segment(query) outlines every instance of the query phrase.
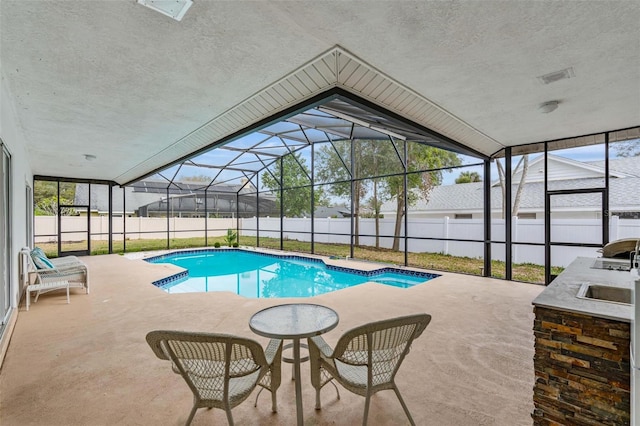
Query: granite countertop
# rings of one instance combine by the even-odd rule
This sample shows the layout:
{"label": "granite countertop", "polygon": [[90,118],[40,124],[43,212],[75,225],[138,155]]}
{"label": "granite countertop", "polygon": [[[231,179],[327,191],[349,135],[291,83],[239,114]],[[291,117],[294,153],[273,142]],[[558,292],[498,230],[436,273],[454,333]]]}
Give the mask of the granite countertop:
{"label": "granite countertop", "polygon": [[533,305],[548,308],[586,314],[597,317],[627,322],[631,322],[633,315],[633,305],[627,305],[597,300],[593,300],[575,297],[583,283],[588,282],[594,284],[633,289],[634,280],[638,278],[635,271],[616,271],[592,268],[595,258],[578,257],[541,293],[532,301]]}

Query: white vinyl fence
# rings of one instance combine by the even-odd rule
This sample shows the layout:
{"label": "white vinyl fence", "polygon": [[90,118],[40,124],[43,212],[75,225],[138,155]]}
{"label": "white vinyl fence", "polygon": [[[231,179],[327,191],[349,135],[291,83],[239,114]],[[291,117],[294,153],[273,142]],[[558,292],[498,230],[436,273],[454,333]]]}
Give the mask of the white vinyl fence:
{"label": "white vinyl fence", "polygon": [[[143,239],[162,239],[167,237],[167,218],[126,217],[126,238],[130,240]],[[205,218],[169,218],[170,238],[181,238],[204,237]],[[57,241],[58,227],[58,216],[35,216],[35,243],[41,243]],[[62,216],[63,241],[69,242],[74,241],[86,240],[87,218],[80,216]],[[212,237],[225,235],[229,228],[235,229],[237,224],[236,219],[226,218],[207,218],[208,236]],[[108,217],[102,216],[91,217],[91,239],[108,241],[109,223]],[[122,235],[124,229],[123,218],[114,218],[113,225],[113,233]]]}
{"label": "white vinyl fence", "polygon": [[[483,243],[477,242],[430,240],[421,240],[416,238],[441,238],[475,240],[483,240],[484,224],[483,219],[451,219],[446,217],[439,219],[408,219],[408,252],[430,252],[475,258],[483,258]],[[591,219],[564,219],[552,221],[551,236],[553,242],[601,243],[601,220]],[[314,222],[315,242],[350,244],[351,218],[315,218]],[[167,237],[167,218],[126,218],[126,239],[162,239]],[[523,243],[544,243],[544,220],[513,219],[513,241]],[[204,237],[205,218],[169,218],[170,238]],[[307,218],[283,218],[283,237],[290,240],[311,241],[311,220]],[[598,257],[597,249],[573,247],[552,247],[552,266],[566,266],[578,256]],[[620,219],[614,216],[610,222],[610,240],[640,237],[640,220]],[[544,264],[544,247],[513,244],[513,263]],[[57,216],[36,216],[36,243],[57,241]],[[63,217],[63,231],[78,231],[63,234],[63,241],[77,241],[86,239],[86,217]],[[208,236],[225,236],[227,228],[236,228],[236,219],[207,219]],[[259,230],[261,237],[280,238],[280,218],[270,218],[260,217]],[[380,247],[392,248],[395,225],[394,219],[380,219]],[[93,240],[108,240],[108,217],[91,217],[91,232]],[[256,236],[256,217],[240,219],[240,235],[245,236]],[[360,219],[360,235],[375,235],[375,219]],[[504,240],[504,220],[492,221],[492,240]],[[491,257],[495,260],[505,260],[505,244],[493,243]],[[114,218],[113,234],[123,234],[123,221],[119,218]],[[375,237],[360,236],[359,245],[375,246]],[[400,238],[400,250],[404,250],[404,239]],[[404,224],[400,235],[404,235]]]}
{"label": "white vinyl fence", "polygon": [[[483,219],[451,219],[447,217],[440,219],[424,219],[408,218],[408,252],[432,252],[464,257],[483,258],[483,244],[478,242],[431,240],[421,240],[416,238],[441,238],[475,240],[483,240],[484,224]],[[602,240],[601,221],[596,219],[557,219],[552,221],[551,232],[552,242],[575,243],[589,243],[600,244]],[[315,218],[314,222],[315,242],[350,244],[351,218]],[[518,219],[514,217],[512,231],[514,243],[544,243],[544,220]],[[311,220],[307,218],[283,218],[283,238],[292,240],[311,241]],[[599,257],[598,249],[574,247],[552,247],[552,266],[566,266],[578,256]],[[640,220],[621,220],[615,216],[610,219],[610,241],[625,238],[640,237]],[[544,265],[544,247],[514,244],[512,256],[513,263],[529,263]],[[280,238],[280,218],[259,218],[259,233],[261,237]],[[395,223],[394,219],[380,219],[380,246],[384,248],[392,248]],[[493,219],[492,223],[491,240],[505,240],[504,220]],[[256,236],[256,218],[241,219],[241,234],[247,236]],[[375,219],[360,219],[360,235],[375,235]],[[505,244],[493,243],[492,248],[492,259],[505,261]],[[366,237],[360,236],[360,245],[375,246],[375,237]],[[400,250],[404,250],[404,239],[400,238]],[[400,235],[404,235],[404,224]]]}

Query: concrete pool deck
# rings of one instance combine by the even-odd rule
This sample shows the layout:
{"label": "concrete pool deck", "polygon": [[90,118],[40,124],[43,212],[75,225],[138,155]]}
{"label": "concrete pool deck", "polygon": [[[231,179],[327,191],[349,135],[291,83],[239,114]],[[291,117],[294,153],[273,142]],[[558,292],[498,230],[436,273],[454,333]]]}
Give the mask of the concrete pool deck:
{"label": "concrete pool deck", "polygon": [[[420,312],[430,313],[434,318],[422,336],[415,341],[395,380],[417,425],[531,425],[533,376],[533,318],[531,301],[543,290],[543,286],[438,272],[443,276],[406,290],[378,284],[366,284],[306,299],[250,299],[224,292],[168,294],[150,283],[171,274],[173,265],[146,263],[136,256],[105,255],[82,258],[91,270],[91,295],[74,288],[69,306],[64,292],[44,294],[27,313],[22,305],[0,375],[0,424],[5,425],[183,425],[192,405],[192,394],[180,376],[173,374],[168,363],[156,359],[145,340],[146,333],[157,328],[231,333],[253,338],[264,345],[267,340],[250,332],[248,321],[252,314],[268,306],[301,300],[330,306],[340,314],[340,324],[324,337],[332,345],[343,332],[358,325],[383,318]],[[322,389],[322,411],[314,410],[315,395],[310,383],[308,362],[301,365],[305,425],[348,425],[361,423],[365,399],[342,389],[339,401],[332,386]],[[283,382],[278,392],[278,413],[271,414],[269,396],[261,395],[257,407],[253,407],[254,394],[232,412],[237,425],[295,425],[296,413],[291,369],[283,365]],[[373,397],[368,420],[371,425],[409,424],[393,391],[382,391]],[[223,410],[199,410],[192,424],[227,424]],[[356,261],[335,260],[354,266]],[[366,262],[357,262],[366,267],[376,266]]]}

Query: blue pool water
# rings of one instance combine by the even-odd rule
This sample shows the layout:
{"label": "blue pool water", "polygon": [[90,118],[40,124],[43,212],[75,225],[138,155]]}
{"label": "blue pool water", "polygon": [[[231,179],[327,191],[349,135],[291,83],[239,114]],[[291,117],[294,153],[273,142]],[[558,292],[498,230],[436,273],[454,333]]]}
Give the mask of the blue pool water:
{"label": "blue pool water", "polygon": [[153,283],[169,293],[195,292],[230,291],[246,297],[260,298],[309,297],[357,285],[371,281],[402,288],[407,288],[439,276],[435,274],[402,270],[393,268],[383,268],[375,271],[367,272],[329,266],[319,260],[297,256],[280,256],[236,250],[201,250],[197,251],[180,252],[144,259],[152,263],[171,263],[189,271]]}

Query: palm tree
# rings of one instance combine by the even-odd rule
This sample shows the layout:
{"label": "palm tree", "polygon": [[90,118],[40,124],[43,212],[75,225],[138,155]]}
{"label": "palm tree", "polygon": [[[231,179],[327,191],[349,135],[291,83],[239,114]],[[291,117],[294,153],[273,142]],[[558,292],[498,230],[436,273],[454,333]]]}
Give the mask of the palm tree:
{"label": "palm tree", "polygon": [[477,182],[481,182],[483,180],[477,172],[473,172],[465,171],[466,172],[461,172],[461,173],[458,178],[455,179],[455,183],[458,184]]}

